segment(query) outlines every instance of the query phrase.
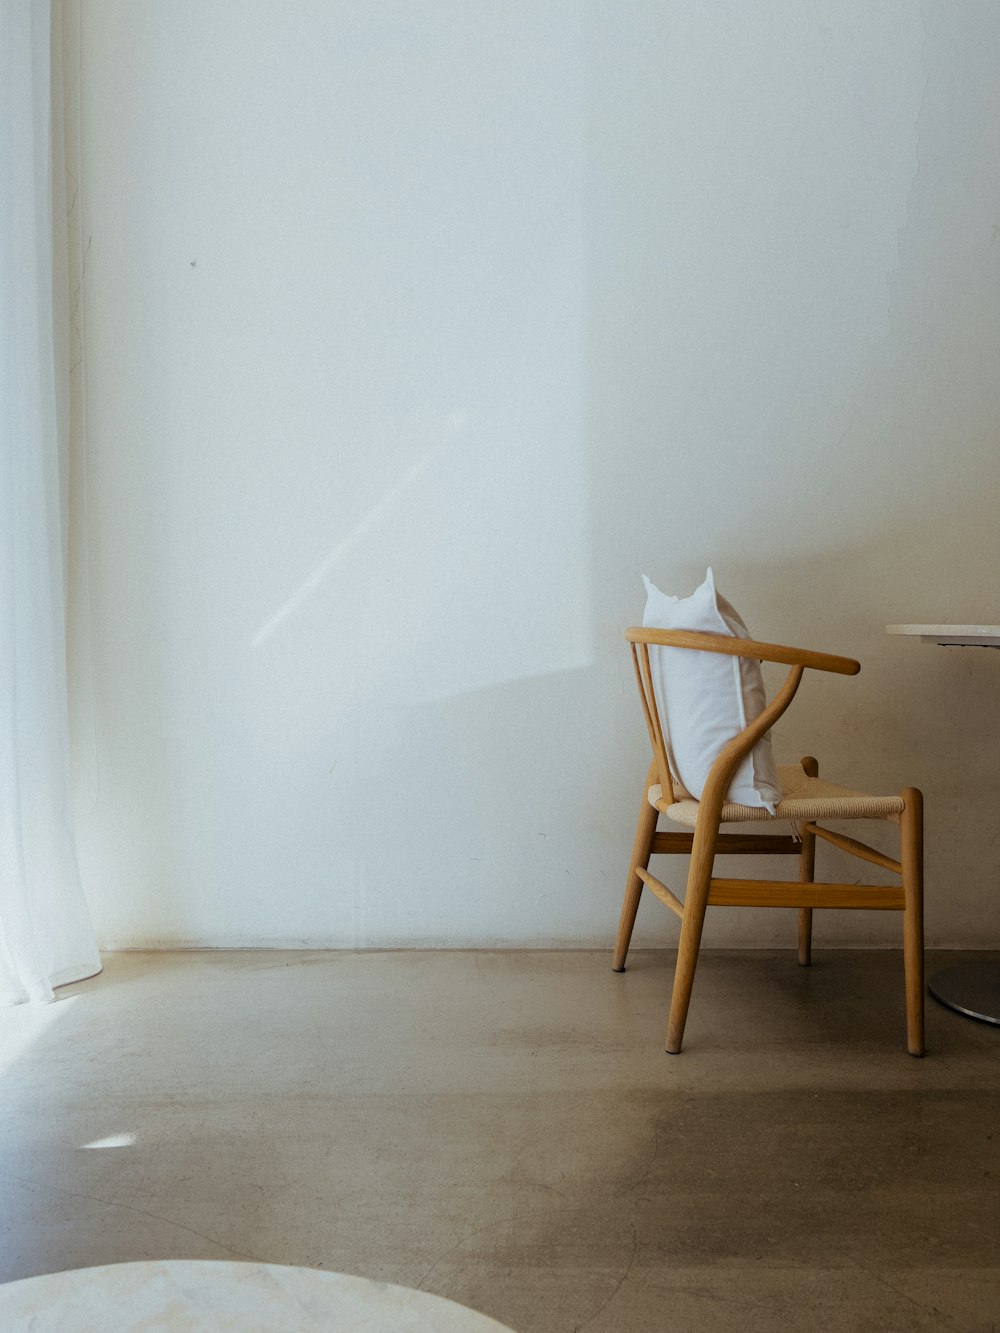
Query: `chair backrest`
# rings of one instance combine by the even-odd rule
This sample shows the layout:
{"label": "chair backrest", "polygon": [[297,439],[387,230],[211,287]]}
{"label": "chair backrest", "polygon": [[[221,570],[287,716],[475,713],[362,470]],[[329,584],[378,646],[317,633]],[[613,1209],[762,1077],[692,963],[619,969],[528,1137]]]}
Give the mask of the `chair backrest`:
{"label": "chair backrest", "polygon": [[700,631],[654,629],[645,627],[631,627],[624,633],[631,646],[636,678],[663,795],[674,801],[675,789],[667,754],[667,744],[655,691],[649,649],[651,645],[672,647],[782,663],[791,667],[785,682],[772,701],[747,727],[724,746],[712,768],[701,799],[720,808],[733,774],[743,758],[778,719],[791,703],[806,667],[848,675],[858,674],[861,665],[855,660],[824,653]]}

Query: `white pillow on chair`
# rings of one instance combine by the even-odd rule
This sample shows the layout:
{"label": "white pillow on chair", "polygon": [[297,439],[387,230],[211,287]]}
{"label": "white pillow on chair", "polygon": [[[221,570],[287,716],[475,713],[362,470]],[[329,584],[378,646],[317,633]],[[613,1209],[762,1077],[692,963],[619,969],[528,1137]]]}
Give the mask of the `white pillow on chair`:
{"label": "white pillow on chair", "polygon": [[[721,749],[763,711],[766,701],[760,662],[756,660],[674,647],[650,646],[650,660],[657,703],[660,712],[671,770],[691,796],[700,799],[710,770]],[[690,597],[682,599],[664,594],[643,575],[647,598],[642,625],[652,628],[701,631],[743,638],[753,637],[733,607],[717,593],[711,567],[704,582]],[[768,734],[764,736],[737,768],[726,798],[731,802],[773,811],[781,793]]]}

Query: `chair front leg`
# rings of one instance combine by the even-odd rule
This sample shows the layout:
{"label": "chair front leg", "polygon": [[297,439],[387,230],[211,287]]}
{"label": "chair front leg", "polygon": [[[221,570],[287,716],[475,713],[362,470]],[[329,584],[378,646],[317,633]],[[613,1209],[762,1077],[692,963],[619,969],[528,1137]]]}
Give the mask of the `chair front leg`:
{"label": "chair front leg", "polygon": [[686,889],[677,961],[675,970],[665,1050],[671,1054],[680,1053],[690,1003],[713,870],[718,820],[703,804],[696,826]]}
{"label": "chair front leg", "polygon": [[922,1056],[924,1052],[924,951],[923,928],[923,797],[919,789],[910,788],[903,790],[904,809],[900,817],[901,866],[905,905],[903,927],[908,1052],[914,1056]]}
{"label": "chair front leg", "polygon": [[648,867],[659,812],[648,801],[648,789],[657,782],[657,768],[655,760],[651,764],[643,790],[642,799],[628,873],[625,893],[615,945],[612,966],[614,971],[623,972],[641,895],[644,886],[636,871]]}

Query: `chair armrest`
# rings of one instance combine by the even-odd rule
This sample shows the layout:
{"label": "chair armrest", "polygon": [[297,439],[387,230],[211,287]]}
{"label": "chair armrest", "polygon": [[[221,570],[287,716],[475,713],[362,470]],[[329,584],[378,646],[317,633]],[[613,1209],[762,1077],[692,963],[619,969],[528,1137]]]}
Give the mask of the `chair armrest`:
{"label": "chair armrest", "polygon": [[625,637],[629,642],[704,651],[810,668],[847,675],[855,675],[862,669],[856,660],[825,653],[706,632],[682,630],[665,630],[635,626],[625,630]]}

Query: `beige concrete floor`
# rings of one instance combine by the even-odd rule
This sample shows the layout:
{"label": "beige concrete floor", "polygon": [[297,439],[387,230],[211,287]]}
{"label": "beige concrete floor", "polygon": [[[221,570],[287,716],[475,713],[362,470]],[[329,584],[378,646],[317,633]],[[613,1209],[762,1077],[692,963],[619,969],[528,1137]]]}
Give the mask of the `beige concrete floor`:
{"label": "beige concrete floor", "polygon": [[905,1055],[900,956],[889,953],[820,953],[809,971],[785,953],[706,954],[700,967],[685,1054],[669,1058],[661,1049],[671,954],[635,953],[624,976],[611,973],[607,953],[240,953],[112,955],[101,978],[66,989],[58,1005],[0,1013],[0,1279],[140,1258],[239,1258],[322,1267],[424,1288],[478,1309],[523,1332],[636,1330],[992,1330],[1000,1320],[1000,1031],[929,1004],[928,1058]]}

